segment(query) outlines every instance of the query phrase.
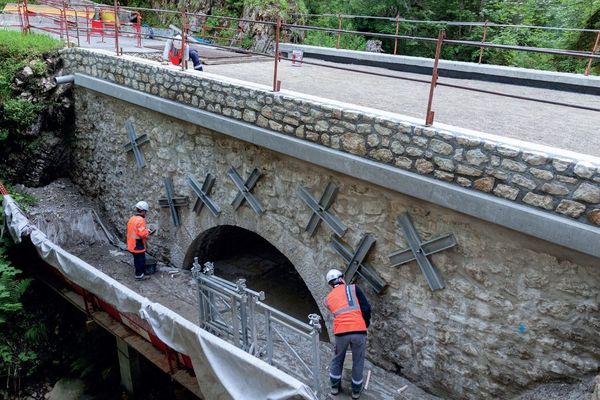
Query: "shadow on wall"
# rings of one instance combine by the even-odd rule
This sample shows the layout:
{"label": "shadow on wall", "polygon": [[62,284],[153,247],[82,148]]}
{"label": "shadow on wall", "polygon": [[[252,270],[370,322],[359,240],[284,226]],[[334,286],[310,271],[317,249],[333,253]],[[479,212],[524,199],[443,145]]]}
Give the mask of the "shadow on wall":
{"label": "shadow on wall", "polygon": [[[303,322],[308,322],[308,314],[315,313],[321,315],[318,307],[307,286],[290,261],[270,243],[259,235],[246,229],[230,225],[223,225],[206,230],[193,241],[188,250],[184,264],[187,268],[191,268],[194,257],[198,257],[198,261],[202,264],[209,261],[215,264],[215,274],[230,281],[235,281],[240,278],[246,279],[247,287],[253,290],[265,292],[266,298],[264,302],[282,311]],[[326,327],[322,323],[321,341],[328,341],[328,335]]]}

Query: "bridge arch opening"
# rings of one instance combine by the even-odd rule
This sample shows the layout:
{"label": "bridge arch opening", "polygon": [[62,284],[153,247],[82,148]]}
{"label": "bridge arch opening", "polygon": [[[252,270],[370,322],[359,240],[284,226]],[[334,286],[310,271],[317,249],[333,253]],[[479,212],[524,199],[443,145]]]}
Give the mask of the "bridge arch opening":
{"label": "bridge arch opening", "polygon": [[[317,304],[306,284],[290,260],[266,239],[254,232],[237,226],[229,225],[221,225],[207,230],[200,234],[191,244],[187,252],[184,265],[190,266],[196,256],[201,265],[209,261],[214,263],[216,275],[227,280],[234,281],[240,278],[245,278],[248,288],[258,291],[264,291],[266,297],[265,302],[301,321],[308,322],[307,316],[311,313],[316,313],[322,317]],[[322,322],[322,331],[320,336],[322,341],[329,341],[326,325]]]}

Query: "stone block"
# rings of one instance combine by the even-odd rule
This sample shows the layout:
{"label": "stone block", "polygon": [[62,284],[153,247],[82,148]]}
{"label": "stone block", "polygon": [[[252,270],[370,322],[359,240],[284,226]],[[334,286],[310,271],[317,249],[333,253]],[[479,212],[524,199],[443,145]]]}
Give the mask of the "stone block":
{"label": "stone block", "polygon": [[410,146],[406,148],[406,153],[410,156],[415,157],[419,157],[423,155],[424,154],[424,150],[421,149],[416,147]]}
{"label": "stone block", "polygon": [[400,141],[395,140],[395,141],[392,142],[390,147],[393,153],[399,155],[399,154],[403,154],[405,150],[404,146],[402,145]]}
{"label": "stone block", "polygon": [[496,152],[505,157],[509,157],[512,158],[517,157],[520,153],[520,149],[517,148],[512,146],[500,144],[496,147]]}
{"label": "stone block", "polygon": [[518,172],[524,172],[527,170],[527,166],[523,163],[508,159],[503,159],[501,166],[511,171]]}
{"label": "stone block", "polygon": [[500,197],[502,197],[511,200],[515,200],[519,194],[519,190],[510,186],[503,184],[498,184],[494,190],[493,191],[494,194]]}
{"label": "stone block", "polygon": [[596,167],[590,163],[586,162],[580,162],[575,165],[574,169],[574,173],[578,176],[582,178],[591,178],[594,174],[596,170]]}
{"label": "stone block", "polygon": [[466,178],[460,176],[456,178],[456,182],[460,185],[464,187],[471,187],[472,185],[472,181]]}
{"label": "stone block", "polygon": [[395,165],[401,168],[406,169],[411,169],[413,161],[409,158],[405,157],[397,157],[395,161]]}
{"label": "stone block", "polygon": [[448,182],[452,182],[454,179],[454,174],[448,172],[436,170],[434,173],[434,177],[438,179],[443,180]]}
{"label": "stone block", "polygon": [[579,218],[586,208],[582,203],[564,199],[560,202],[555,211],[573,218]]}
{"label": "stone block", "polygon": [[573,200],[580,200],[584,201],[588,203],[600,203],[600,189],[597,185],[593,185],[586,182],[581,184],[573,194]]}
{"label": "stone block", "polygon": [[457,174],[470,176],[474,177],[478,177],[483,175],[483,171],[481,170],[468,165],[458,163],[456,170]]}
{"label": "stone block", "polygon": [[475,189],[485,192],[491,192],[494,186],[495,182],[495,178],[491,177],[483,177],[485,178],[481,178],[474,181],[473,185]]}
{"label": "stone block", "polygon": [[455,166],[453,160],[445,158],[439,157],[434,157],[433,160],[436,165],[441,169],[445,171],[451,172],[455,170]]}
{"label": "stone block", "polygon": [[380,143],[380,137],[376,134],[369,134],[367,138],[367,144],[371,147],[377,147]]}
{"label": "stone block", "polygon": [[545,170],[536,168],[529,168],[529,173],[535,177],[542,180],[551,180],[554,178],[554,174],[550,171]]}
{"label": "stone block", "polygon": [[600,209],[594,209],[588,213],[587,218],[590,222],[596,225],[600,225]]}
{"label": "stone block", "polygon": [[360,155],[366,155],[366,149],[365,138],[361,135],[353,133],[348,133],[341,136],[341,140],[342,148],[347,151],[353,154]]}
{"label": "stone block", "polygon": [[552,160],[552,165],[556,171],[561,172],[563,172],[567,170],[571,165],[573,163],[572,160],[557,158],[556,158]]}
{"label": "stone block", "polygon": [[379,124],[375,124],[374,127],[375,131],[379,134],[383,136],[388,136],[392,133],[391,129],[385,127]]}
{"label": "stone block", "polygon": [[481,143],[481,139],[465,136],[457,136],[456,139],[457,143],[460,145],[468,147],[476,147],[480,145]]}
{"label": "stone block", "polygon": [[415,163],[415,167],[417,171],[421,174],[430,174],[434,169],[434,165],[430,162],[424,159],[417,159]]}
{"label": "stone block", "polygon": [[554,195],[563,196],[568,194],[569,193],[569,189],[563,185],[556,183],[544,183],[540,188],[541,191],[549,194]]}
{"label": "stone block", "polygon": [[539,195],[532,192],[528,192],[523,198],[523,202],[531,205],[549,210],[554,210],[553,204],[555,199],[551,196],[545,195]]}
{"label": "stone block", "polygon": [[372,131],[372,125],[370,124],[366,124],[362,123],[364,124],[358,124],[356,125],[356,129],[357,133],[365,134],[366,133],[371,133]]}
{"label": "stone block", "polygon": [[394,158],[393,153],[388,149],[378,149],[370,152],[369,155],[375,159],[386,163],[391,162]]}
{"label": "stone block", "polygon": [[429,145],[429,148],[434,152],[444,155],[450,155],[453,151],[453,147],[449,144],[437,139],[432,139]]}
{"label": "stone block", "polygon": [[419,136],[416,136],[412,138],[412,142],[416,145],[420,147],[427,147],[429,141],[427,138]]}
{"label": "stone block", "polygon": [[512,176],[511,182],[519,186],[532,190],[537,186],[535,182],[534,181],[523,176],[518,174],[516,174]]}
{"label": "stone block", "polygon": [[479,149],[472,149],[474,150],[470,150],[465,153],[465,157],[468,163],[472,165],[479,166],[489,161],[489,157]]}
{"label": "stone block", "polygon": [[250,109],[245,109],[243,112],[243,120],[247,122],[254,123],[257,119],[256,112]]}

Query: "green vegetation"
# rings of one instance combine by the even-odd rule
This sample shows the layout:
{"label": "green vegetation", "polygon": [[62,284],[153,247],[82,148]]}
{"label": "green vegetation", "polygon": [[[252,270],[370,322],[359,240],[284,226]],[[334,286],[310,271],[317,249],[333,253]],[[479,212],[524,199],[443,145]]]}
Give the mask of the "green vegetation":
{"label": "green vegetation", "polygon": [[0,142],[7,139],[10,135],[19,132],[35,121],[43,106],[39,104],[35,104],[28,100],[13,97],[13,92],[10,86],[15,74],[29,63],[35,76],[43,76],[47,74],[46,64],[39,59],[46,53],[61,47],[62,43],[45,35],[28,34],[24,35],[19,32],[0,30]]}

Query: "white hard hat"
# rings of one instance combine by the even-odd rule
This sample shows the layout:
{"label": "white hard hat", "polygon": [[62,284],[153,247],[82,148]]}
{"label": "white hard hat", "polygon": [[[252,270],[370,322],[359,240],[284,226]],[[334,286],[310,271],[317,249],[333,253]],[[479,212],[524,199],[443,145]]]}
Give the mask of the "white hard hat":
{"label": "white hard hat", "polygon": [[173,45],[175,49],[180,50],[182,47],[182,39],[181,35],[177,34],[173,39]]}
{"label": "white hard hat", "polygon": [[135,208],[139,210],[148,211],[149,209],[148,203],[144,201],[138,201],[140,202],[136,203]]}
{"label": "white hard hat", "polygon": [[329,284],[333,283],[331,282],[343,276],[342,272],[336,269],[332,269],[328,271],[326,275],[326,280],[328,284]]}

